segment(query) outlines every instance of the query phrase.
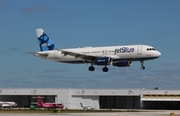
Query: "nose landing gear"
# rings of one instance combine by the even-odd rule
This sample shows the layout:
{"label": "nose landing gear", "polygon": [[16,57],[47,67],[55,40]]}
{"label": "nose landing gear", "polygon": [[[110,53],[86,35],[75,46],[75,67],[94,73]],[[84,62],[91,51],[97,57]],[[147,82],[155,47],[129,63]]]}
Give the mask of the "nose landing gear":
{"label": "nose landing gear", "polygon": [[145,61],[140,61],[141,63],[141,69],[144,70],[145,69],[144,62]]}

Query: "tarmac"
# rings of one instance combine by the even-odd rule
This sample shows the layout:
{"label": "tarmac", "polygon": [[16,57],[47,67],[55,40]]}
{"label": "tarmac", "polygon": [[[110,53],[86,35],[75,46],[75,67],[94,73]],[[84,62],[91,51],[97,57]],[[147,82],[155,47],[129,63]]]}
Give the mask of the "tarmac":
{"label": "tarmac", "polygon": [[180,116],[180,110],[151,110],[149,111],[132,112],[109,112],[93,113],[0,113],[0,116],[54,116],[58,115],[65,116]]}

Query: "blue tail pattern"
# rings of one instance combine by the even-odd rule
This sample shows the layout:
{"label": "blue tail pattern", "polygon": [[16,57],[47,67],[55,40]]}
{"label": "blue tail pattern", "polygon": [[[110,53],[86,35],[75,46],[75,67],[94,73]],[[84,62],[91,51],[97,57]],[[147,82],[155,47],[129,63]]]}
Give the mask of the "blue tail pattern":
{"label": "blue tail pattern", "polygon": [[57,49],[56,45],[53,43],[51,39],[47,36],[45,32],[44,31],[40,37],[38,37],[39,45],[41,51],[45,51]]}

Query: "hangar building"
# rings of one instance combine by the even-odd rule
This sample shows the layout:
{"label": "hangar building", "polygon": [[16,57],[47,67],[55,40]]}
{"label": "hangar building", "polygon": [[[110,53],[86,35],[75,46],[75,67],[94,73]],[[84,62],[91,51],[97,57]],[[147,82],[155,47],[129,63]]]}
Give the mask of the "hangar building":
{"label": "hangar building", "polygon": [[44,89],[46,88],[40,89],[31,88],[29,89],[13,89],[15,88],[10,89],[10,88],[6,89],[2,88],[4,89],[0,89],[0,101],[13,101],[17,103],[19,105],[16,107],[31,107],[29,106],[36,103],[36,99],[33,98],[39,95],[42,97],[43,102],[63,103],[66,109],[82,109],[81,105],[80,103],[94,107],[96,109],[180,109],[180,90],[157,90],[135,89],[53,89]]}

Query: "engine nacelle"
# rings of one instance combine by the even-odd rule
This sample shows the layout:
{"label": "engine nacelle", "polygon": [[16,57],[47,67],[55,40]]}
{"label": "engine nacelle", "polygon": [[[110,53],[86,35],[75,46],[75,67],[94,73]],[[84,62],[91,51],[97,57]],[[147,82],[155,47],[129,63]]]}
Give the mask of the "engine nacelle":
{"label": "engine nacelle", "polygon": [[130,67],[132,65],[132,61],[128,61],[124,62],[121,62],[113,63],[113,66],[122,67]]}
{"label": "engine nacelle", "polygon": [[107,57],[102,57],[104,58],[98,58],[94,60],[94,64],[97,65],[109,65],[111,62],[111,58]]}

